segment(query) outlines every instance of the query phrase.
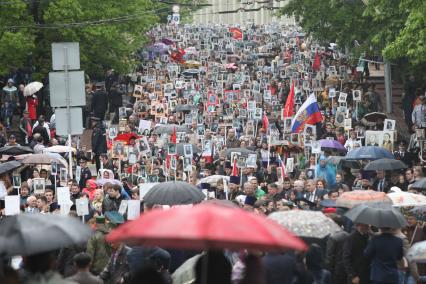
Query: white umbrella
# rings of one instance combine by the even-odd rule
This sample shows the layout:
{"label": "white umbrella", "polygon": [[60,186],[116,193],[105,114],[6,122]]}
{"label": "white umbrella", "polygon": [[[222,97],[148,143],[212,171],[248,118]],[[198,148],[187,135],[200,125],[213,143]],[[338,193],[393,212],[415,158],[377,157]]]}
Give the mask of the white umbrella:
{"label": "white umbrella", "polygon": [[420,194],[416,194],[408,192],[402,192],[400,188],[396,187],[392,187],[387,195],[392,201],[394,207],[418,206],[422,206],[426,205],[426,196]]}
{"label": "white umbrella", "polygon": [[39,91],[43,86],[44,85],[40,82],[35,81],[30,83],[26,86],[25,85],[24,92],[24,96],[30,96]]}
{"label": "white umbrella", "polygon": [[219,175],[213,175],[201,179],[197,184],[198,185],[200,185],[202,183],[208,183],[214,185],[216,185],[218,181],[223,179],[224,177],[229,183],[229,176]]}
{"label": "white umbrella", "polygon": [[44,151],[52,153],[63,153],[74,152],[77,150],[74,148],[69,146],[61,145],[57,145],[49,147],[45,149],[44,150]]}

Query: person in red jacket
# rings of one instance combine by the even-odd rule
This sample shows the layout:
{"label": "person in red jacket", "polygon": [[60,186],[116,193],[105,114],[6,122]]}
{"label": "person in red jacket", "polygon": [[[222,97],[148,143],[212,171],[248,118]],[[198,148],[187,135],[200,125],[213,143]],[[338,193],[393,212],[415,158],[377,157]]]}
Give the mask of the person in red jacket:
{"label": "person in red jacket", "polygon": [[36,119],[37,121],[37,113],[38,99],[36,95],[32,95],[27,97],[27,109],[29,113],[29,118],[34,122]]}

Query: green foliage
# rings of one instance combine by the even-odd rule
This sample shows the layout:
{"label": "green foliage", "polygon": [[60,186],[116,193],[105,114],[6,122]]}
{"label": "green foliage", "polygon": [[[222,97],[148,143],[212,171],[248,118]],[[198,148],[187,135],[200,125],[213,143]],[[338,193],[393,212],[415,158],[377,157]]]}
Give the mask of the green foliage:
{"label": "green foliage", "polygon": [[[335,42],[343,46],[350,47],[353,52],[367,51],[382,55],[391,60],[397,60],[408,59],[409,63],[413,65],[425,64],[426,58],[426,2],[422,0],[370,0],[366,1],[350,0],[291,0],[285,7],[280,10],[281,15],[294,16],[296,20],[306,31],[310,35],[321,42]],[[354,40],[360,43],[360,47],[354,48]]]}

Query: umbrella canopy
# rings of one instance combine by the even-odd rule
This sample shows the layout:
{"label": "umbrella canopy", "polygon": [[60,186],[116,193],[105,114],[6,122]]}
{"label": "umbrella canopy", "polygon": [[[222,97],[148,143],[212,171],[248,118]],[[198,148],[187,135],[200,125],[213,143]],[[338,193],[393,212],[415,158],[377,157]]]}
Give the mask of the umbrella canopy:
{"label": "umbrella canopy", "polygon": [[389,205],[393,204],[391,200],[384,192],[379,192],[371,190],[353,190],[355,191],[345,192],[337,198],[336,203],[337,207],[351,208],[357,205],[362,204],[369,204],[384,203]]}
{"label": "umbrella canopy", "polygon": [[364,168],[364,170],[369,171],[384,170],[388,170],[389,171],[403,169],[407,168],[406,164],[399,160],[386,158],[382,158],[377,160],[369,162]]}
{"label": "umbrella canopy", "polygon": [[201,72],[197,69],[193,69],[193,68],[191,69],[187,69],[182,72],[182,75],[196,75],[200,73]]}
{"label": "umbrella canopy", "polygon": [[382,120],[386,119],[387,117],[388,116],[384,113],[378,112],[373,112],[365,115],[363,119],[368,122],[376,124],[377,120],[381,119]]}
{"label": "umbrella canopy", "polygon": [[49,147],[45,149],[44,150],[44,151],[52,153],[61,153],[76,152],[76,149],[72,147],[64,145],[56,145],[54,146]]}
{"label": "umbrella canopy", "polygon": [[416,194],[408,192],[403,192],[400,188],[396,187],[392,187],[387,195],[387,196],[392,200],[393,206],[397,207],[418,206],[426,206],[426,196],[420,194]]}
{"label": "umbrella canopy", "polygon": [[9,155],[19,155],[23,154],[34,153],[33,149],[27,146],[23,146],[17,145],[19,146],[5,146],[0,148],[0,154]]}
{"label": "umbrella canopy", "polygon": [[161,42],[167,45],[173,45],[174,43],[174,41],[168,38],[162,38]]}
{"label": "umbrella canopy", "polygon": [[1,163],[0,166],[0,174],[6,173],[11,171],[21,166],[22,164],[21,162],[17,161],[8,161],[10,162]]}
{"label": "umbrella canopy", "polygon": [[411,185],[411,188],[418,189],[426,189],[426,178],[421,178],[421,179],[417,181]]}
{"label": "umbrella canopy", "polygon": [[351,160],[375,160],[383,158],[394,159],[394,158],[393,154],[384,148],[376,146],[365,146],[363,147],[357,148],[347,153],[347,154],[344,159]]}
{"label": "umbrella canopy", "polygon": [[193,60],[189,60],[187,61],[183,64],[183,65],[189,68],[197,68],[201,66],[201,63],[198,61]]}
{"label": "umbrella canopy", "polygon": [[331,234],[338,232],[342,230],[336,223],[322,213],[323,212],[315,211],[294,210],[290,211],[284,211],[274,212],[267,217],[277,222],[299,237],[312,238],[322,239]]}
{"label": "umbrella canopy", "polygon": [[21,255],[30,255],[53,250],[69,245],[83,243],[88,240],[92,233],[91,229],[77,218],[52,214],[21,214],[13,216],[7,217],[0,220],[0,250],[0,254],[4,254],[8,256]]}
{"label": "umbrella canopy", "polygon": [[233,152],[237,152],[241,153],[242,156],[248,156],[250,154],[256,154],[256,152],[248,149],[246,148],[230,148],[226,150],[226,154],[228,158],[231,158],[231,153]]}
{"label": "umbrella canopy", "polygon": [[347,217],[355,223],[368,224],[380,228],[386,227],[387,228],[400,228],[408,225],[405,218],[400,211],[388,205],[381,204],[381,205],[368,206],[363,204],[354,207],[348,211],[345,215]]}
{"label": "umbrella canopy", "polygon": [[40,82],[35,81],[30,83],[26,86],[24,88],[24,96],[30,96],[34,94],[40,90],[43,86],[44,85]]}
{"label": "umbrella canopy", "polygon": [[103,179],[98,179],[94,182],[99,186],[103,186],[107,183],[116,184],[122,186],[122,184],[119,180],[113,179],[107,179],[101,178]]}
{"label": "umbrella canopy", "polygon": [[189,112],[194,109],[195,109],[195,106],[191,105],[178,105],[175,107],[175,111],[178,112]]}
{"label": "umbrella canopy", "polygon": [[351,160],[346,160],[344,156],[330,156],[327,158],[327,162],[334,165],[338,166],[351,168],[356,169],[360,169],[361,167],[361,166],[359,161]]}
{"label": "umbrella canopy", "polygon": [[320,145],[322,150],[325,150],[334,151],[346,153],[347,151],[345,147],[339,142],[336,140],[326,139],[322,139],[318,141]]}
{"label": "umbrella canopy", "polygon": [[195,267],[198,260],[202,255],[203,254],[198,254],[187,260],[180,266],[175,271],[171,276],[173,281],[171,282],[174,284],[187,284],[194,283],[196,279],[195,271]]}
{"label": "umbrella canopy", "polygon": [[410,262],[425,263],[426,261],[426,241],[422,241],[414,244],[413,245],[407,252],[406,256],[407,258]]}
{"label": "umbrella canopy", "polygon": [[223,179],[227,180],[228,182],[230,179],[230,177],[229,176],[219,175],[212,175],[207,177],[206,177],[199,180],[197,184],[198,185],[202,184],[203,183],[208,183],[214,185],[216,185],[217,182],[222,180]]}
{"label": "umbrella canopy", "polygon": [[22,160],[22,164],[34,164],[38,165],[45,164],[50,165],[52,161],[55,161],[62,164],[66,167],[68,166],[66,160],[58,154],[56,153],[51,153],[47,152],[49,153],[33,154],[32,154],[26,157]]}
{"label": "umbrella canopy", "polygon": [[158,125],[153,132],[155,134],[171,134],[175,131],[173,130],[176,129],[176,132],[180,132],[191,133],[191,130],[184,126],[173,124],[169,124],[165,125]]}
{"label": "umbrella canopy", "polygon": [[144,197],[144,201],[148,204],[153,205],[175,205],[192,204],[199,203],[205,199],[205,195],[201,191],[200,189],[193,185],[185,182],[179,181],[173,181],[167,182],[160,183],[151,188]]}
{"label": "umbrella canopy", "polygon": [[[141,215],[136,221],[128,222],[114,230],[106,237],[108,242],[125,241],[130,244],[137,244],[149,246],[158,246],[167,248],[201,250],[225,249],[236,250],[246,249],[266,251],[278,251],[287,249],[306,250],[306,245],[299,239],[275,222],[264,217],[236,208],[230,208],[209,204],[202,204],[191,207],[179,207],[168,210],[153,210]],[[227,227],[230,220],[238,220]]]}
{"label": "umbrella canopy", "polygon": [[[179,143],[177,144],[176,145],[176,150],[178,155],[180,156],[184,156],[185,152],[184,151],[184,145],[188,145],[188,143]],[[194,144],[192,144],[192,148],[193,152],[194,153],[196,154],[201,152],[201,150]]]}
{"label": "umbrella canopy", "polygon": [[127,144],[129,143],[130,139],[138,139],[141,137],[136,134],[132,132],[128,133],[124,133],[117,135],[118,136],[113,139],[116,141],[122,141],[126,143]]}

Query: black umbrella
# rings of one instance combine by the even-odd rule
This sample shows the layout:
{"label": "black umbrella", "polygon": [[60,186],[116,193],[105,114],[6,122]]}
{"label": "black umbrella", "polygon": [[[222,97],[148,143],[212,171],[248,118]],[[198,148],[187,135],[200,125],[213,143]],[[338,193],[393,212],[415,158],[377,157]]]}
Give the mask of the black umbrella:
{"label": "black umbrella", "polygon": [[92,233],[91,229],[86,225],[82,223],[79,219],[65,216],[50,214],[22,214],[3,218],[0,221],[0,255],[10,256],[19,255],[30,255],[50,251],[74,244],[85,243],[90,237]]}
{"label": "black umbrella", "polygon": [[11,171],[21,166],[22,164],[21,162],[17,161],[11,161],[7,162],[0,164],[0,174],[6,173]]}
{"label": "black umbrella", "polygon": [[170,182],[166,182],[160,183],[151,188],[148,192],[144,197],[144,202],[151,205],[179,205],[199,203],[205,199],[205,195],[201,191],[200,189],[193,185],[185,182],[177,181],[172,181]]}
{"label": "black umbrella", "polygon": [[417,181],[411,185],[411,188],[420,189],[426,189],[426,178],[421,178],[421,179]]}
{"label": "black umbrella", "polygon": [[364,170],[369,171],[383,170],[388,171],[403,169],[407,168],[406,164],[399,160],[386,158],[382,158],[377,160],[369,162],[364,168]]}
{"label": "black umbrella", "polygon": [[377,204],[368,206],[366,205],[358,205],[349,210],[345,215],[347,217],[355,223],[368,224],[380,228],[386,227],[387,228],[401,228],[407,225],[405,218],[400,211],[394,208],[389,205],[382,205]]}
{"label": "black umbrella", "polygon": [[354,160],[346,160],[344,156],[329,156],[326,161],[334,165],[344,167],[356,169],[361,169],[361,166],[359,162]]}
{"label": "black umbrella", "polygon": [[5,146],[0,148],[0,154],[9,155],[18,155],[25,154],[34,153],[33,149],[27,146],[22,146],[18,145],[16,146]]}

